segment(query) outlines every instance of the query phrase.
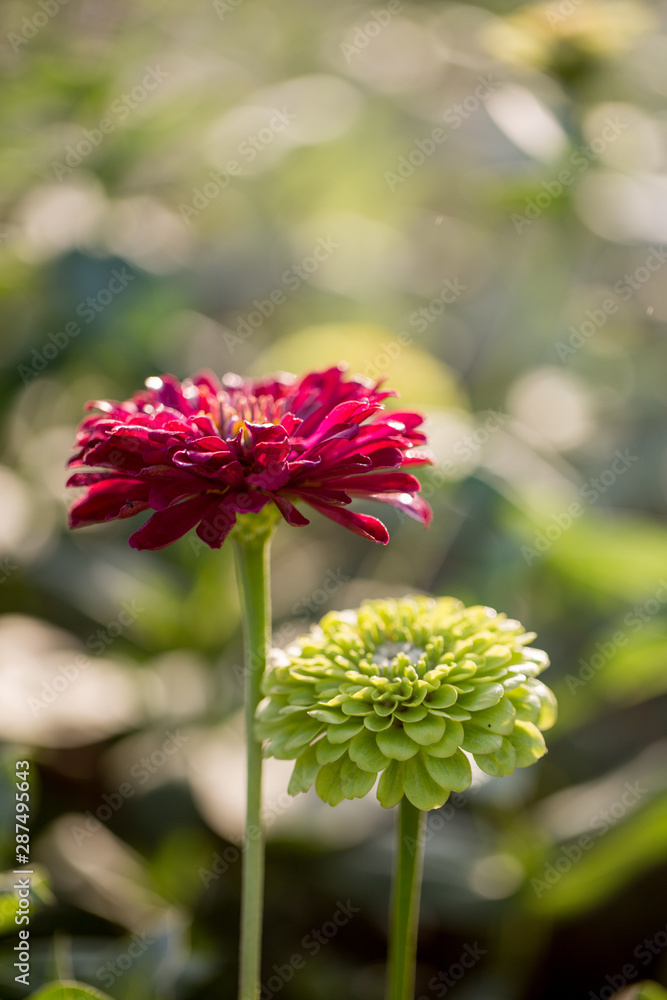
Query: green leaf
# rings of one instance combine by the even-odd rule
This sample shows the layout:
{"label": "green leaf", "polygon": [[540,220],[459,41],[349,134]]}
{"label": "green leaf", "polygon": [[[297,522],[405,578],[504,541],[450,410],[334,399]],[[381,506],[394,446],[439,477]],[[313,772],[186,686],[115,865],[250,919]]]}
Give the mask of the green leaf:
{"label": "green leaf", "polygon": [[389,765],[390,761],[378,748],[376,737],[369,730],[364,730],[354,737],[349,746],[349,757],[363,770],[375,774],[383,770]]}
{"label": "green leaf", "polygon": [[361,798],[367,794],[372,788],[377,777],[377,773],[371,773],[361,769],[347,756],[343,762],[340,773],[340,782],[343,793],[347,799]]}
{"label": "green leaf", "polygon": [[513,745],[509,739],[503,739],[501,749],[493,753],[474,755],[475,761],[482,771],[491,776],[496,777],[508,776],[513,773],[517,765],[517,755]]}
{"label": "green leaf", "polygon": [[309,746],[296,760],[295,766],[288,785],[288,794],[293,796],[299,793],[307,791],[312,785],[316,777],[320,767],[317,757],[317,746]]}
{"label": "green leaf", "polygon": [[382,773],[378,784],[377,797],[381,805],[385,808],[390,808],[398,804],[402,798],[404,793],[403,781],[404,767],[404,763],[393,759],[386,770]]}
{"label": "green leaf", "polygon": [[446,727],[445,719],[441,717],[429,715],[421,721],[410,723],[404,723],[404,729],[408,736],[417,743],[421,745],[429,745],[437,743],[444,735]]}
{"label": "green leaf", "polygon": [[546,747],[544,739],[541,733],[533,723],[529,722],[517,721],[513,731],[509,738],[516,751],[517,757],[517,767],[526,767],[532,764],[546,753]]}
{"label": "green leaf", "polygon": [[445,758],[434,757],[426,754],[424,760],[430,776],[445,790],[461,792],[469,788],[472,778],[470,762],[464,753],[459,749],[452,755]]}
{"label": "green leaf", "polygon": [[377,734],[377,744],[381,752],[388,758],[404,761],[415,755],[419,751],[419,746],[410,738],[402,727],[396,726],[392,727]]}
{"label": "green leaf", "polygon": [[406,762],[404,768],[403,784],[405,795],[413,805],[422,810],[429,810],[441,807],[449,796],[449,791],[442,788],[432,777],[425,762],[426,756],[422,750],[417,755]]}
{"label": "green leaf", "polygon": [[88,985],[72,981],[57,981],[46,985],[37,992],[30,995],[29,1000],[112,1000],[107,995]]}
{"label": "green leaf", "polygon": [[486,730],[481,729],[471,724],[464,727],[464,738],[461,745],[463,749],[474,754],[482,754],[495,752],[501,749],[502,743],[502,736]]}
{"label": "green leaf", "polygon": [[363,721],[358,719],[350,719],[346,722],[339,725],[330,725],[327,729],[327,737],[330,743],[341,743],[345,742],[363,730]]}
{"label": "green leaf", "polygon": [[474,719],[475,725],[482,729],[487,729],[494,734],[507,735],[511,733],[515,724],[516,712],[514,706],[508,697],[503,697],[496,705],[476,713]]}

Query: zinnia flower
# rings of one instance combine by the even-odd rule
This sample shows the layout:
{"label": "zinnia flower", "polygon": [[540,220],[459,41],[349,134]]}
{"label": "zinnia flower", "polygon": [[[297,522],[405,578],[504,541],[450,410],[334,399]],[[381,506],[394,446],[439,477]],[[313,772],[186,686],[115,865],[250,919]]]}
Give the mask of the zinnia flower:
{"label": "zinnia flower", "polygon": [[197,535],[212,548],[220,547],[241,513],[256,513],[272,503],[288,523],[297,527],[310,523],[295,503],[301,501],[359,535],[387,544],[388,529],[376,518],[347,508],[356,497],[388,502],[428,526],[431,514],[429,506],[417,496],[419,481],[402,469],[430,461],[416,449],[427,440],[420,429],[424,416],[412,411],[384,412],[383,400],[394,394],[360,378],[343,379],[343,365],[297,378],[284,374],[251,380],[229,373],[221,380],[208,372],[181,382],[169,375],[147,379],[146,389],[123,403],[106,401],[90,403],[87,408],[100,410],[83,421],[77,435],[78,450],[69,464],[79,470],[67,481],[69,486],[86,487],[86,492],[70,509],[71,527],[127,517],[148,509],[155,513],[129,540],[137,549],[157,549],[170,544],[197,525]]}
{"label": "zinnia flower", "polygon": [[266,756],[297,760],[288,790],[292,796],[315,785],[318,795],[331,805],[369,793],[380,774],[377,796],[383,807],[395,806],[404,796],[420,810],[441,807],[451,791],[463,791],[471,784],[470,756],[487,775],[502,776],[533,763],[547,751],[541,732],[555,722],[556,702],[552,692],[535,677],[550,664],[545,652],[526,646],[534,637],[517,622],[484,606],[468,607],[451,597],[436,599],[418,596],[400,600],[368,601],[357,611],[332,612],[283,654],[277,652],[278,664],[264,676],[263,689],[268,700],[258,713],[257,736],[267,740]]}

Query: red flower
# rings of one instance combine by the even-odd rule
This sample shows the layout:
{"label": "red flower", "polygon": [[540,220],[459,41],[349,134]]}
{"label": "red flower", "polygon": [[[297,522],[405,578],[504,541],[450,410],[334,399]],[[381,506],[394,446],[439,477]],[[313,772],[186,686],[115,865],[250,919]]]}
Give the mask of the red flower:
{"label": "red flower", "polygon": [[196,525],[198,536],[212,548],[220,547],[240,513],[256,512],[273,502],[287,522],[298,527],[309,523],[294,502],[302,501],[356,533],[385,544],[390,536],[380,520],[347,509],[354,496],[391,503],[428,526],[431,509],[417,494],[421,486],[414,476],[399,470],[431,461],[413,449],[425,442],[420,414],[410,411],[384,413],[383,399],[396,393],[382,392],[358,378],[344,380],[342,366],[296,378],[284,374],[249,380],[229,373],[221,381],[208,372],[181,383],[171,375],[147,379],[146,388],[124,403],[101,401],[86,407],[103,411],[85,418],[77,434],[78,451],[68,464],[79,469],[90,466],[99,471],[76,471],[67,485],[87,488],[70,510],[70,527],[130,516],[149,508],[156,512],[129,540],[136,549],[158,549],[175,541]]}

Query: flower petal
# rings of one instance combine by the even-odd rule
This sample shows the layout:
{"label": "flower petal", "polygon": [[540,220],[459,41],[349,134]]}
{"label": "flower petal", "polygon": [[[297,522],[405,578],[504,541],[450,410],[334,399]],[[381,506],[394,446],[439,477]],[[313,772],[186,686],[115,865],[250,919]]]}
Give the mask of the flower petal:
{"label": "flower petal", "polygon": [[200,521],[211,505],[211,496],[207,494],[200,494],[164,510],[156,512],[141,528],[130,537],[129,544],[135,549],[160,549],[180,538]]}

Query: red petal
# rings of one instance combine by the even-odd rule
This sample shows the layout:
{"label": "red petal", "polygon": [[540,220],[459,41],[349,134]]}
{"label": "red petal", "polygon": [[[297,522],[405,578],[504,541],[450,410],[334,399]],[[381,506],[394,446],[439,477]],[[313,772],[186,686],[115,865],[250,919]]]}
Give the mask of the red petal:
{"label": "red petal", "polygon": [[[137,480],[113,477],[101,480],[90,485],[86,493],[71,506],[69,513],[70,527],[75,528],[86,524],[95,523],[121,516],[136,513],[146,508],[147,504],[148,486]],[[127,503],[127,511],[124,515],[122,511]]]}
{"label": "red petal", "polygon": [[306,526],[311,522],[285,497],[274,493],[270,493],[272,498],[286,522],[293,526]]}
{"label": "red petal", "polygon": [[334,507],[308,499],[309,504],[326,516],[357,534],[383,544],[387,544],[389,540],[389,534],[383,523],[376,518],[369,515],[359,514],[346,508]]}
{"label": "red petal", "polygon": [[129,544],[136,549],[160,549],[180,538],[199,522],[212,504],[211,494],[200,494],[181,503],[156,513],[136,532],[129,538]]}

